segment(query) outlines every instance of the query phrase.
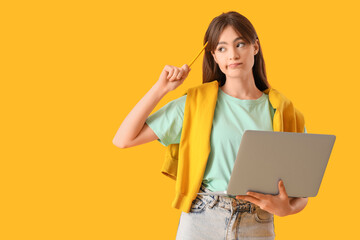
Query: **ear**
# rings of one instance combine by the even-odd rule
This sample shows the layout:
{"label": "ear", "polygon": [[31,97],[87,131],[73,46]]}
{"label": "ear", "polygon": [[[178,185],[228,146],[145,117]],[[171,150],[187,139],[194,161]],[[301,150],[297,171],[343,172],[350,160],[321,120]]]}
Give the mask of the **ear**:
{"label": "ear", "polygon": [[254,55],[258,54],[259,50],[259,43],[258,39],[256,39],[254,45]]}
{"label": "ear", "polygon": [[211,53],[213,57],[215,62],[218,64],[216,56],[212,50]]}

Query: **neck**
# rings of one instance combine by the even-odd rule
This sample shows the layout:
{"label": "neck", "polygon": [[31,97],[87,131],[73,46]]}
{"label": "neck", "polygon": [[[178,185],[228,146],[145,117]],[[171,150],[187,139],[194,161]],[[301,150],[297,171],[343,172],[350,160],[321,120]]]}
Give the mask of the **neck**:
{"label": "neck", "polygon": [[253,100],[257,99],[262,96],[263,92],[258,89],[255,84],[254,78],[252,72],[251,75],[246,77],[238,78],[232,78],[226,77],[226,81],[224,85],[220,87],[222,91],[229,95],[234,97],[237,98],[245,100]]}

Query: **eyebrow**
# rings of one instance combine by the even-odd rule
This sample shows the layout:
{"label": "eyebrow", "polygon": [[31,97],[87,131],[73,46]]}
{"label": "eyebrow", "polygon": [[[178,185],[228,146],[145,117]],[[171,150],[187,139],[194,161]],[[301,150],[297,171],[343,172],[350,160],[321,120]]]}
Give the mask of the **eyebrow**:
{"label": "eyebrow", "polygon": [[[245,39],[243,37],[239,37],[235,39],[234,39],[233,43],[234,42],[240,39]],[[227,42],[220,42],[216,45],[223,44],[227,44]]]}

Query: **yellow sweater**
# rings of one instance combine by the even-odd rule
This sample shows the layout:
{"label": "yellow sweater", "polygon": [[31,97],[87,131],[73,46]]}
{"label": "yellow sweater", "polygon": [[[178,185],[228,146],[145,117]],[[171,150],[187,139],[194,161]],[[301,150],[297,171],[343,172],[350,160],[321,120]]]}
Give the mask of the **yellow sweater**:
{"label": "yellow sweater", "polygon": [[[187,213],[190,211],[192,201],[196,198],[200,188],[210,151],[210,137],[213,119],[217,98],[219,84],[215,79],[214,81],[202,84],[198,86],[188,89],[186,98],[181,136],[179,144],[171,144],[167,146],[164,163],[162,169],[162,173],[176,181],[176,187],[175,189],[176,195],[171,207],[173,207]],[[276,109],[273,119],[273,131],[294,132],[304,132],[304,128],[305,124],[303,116],[284,95],[272,88],[268,88],[262,92],[268,95],[270,103],[274,109]]]}

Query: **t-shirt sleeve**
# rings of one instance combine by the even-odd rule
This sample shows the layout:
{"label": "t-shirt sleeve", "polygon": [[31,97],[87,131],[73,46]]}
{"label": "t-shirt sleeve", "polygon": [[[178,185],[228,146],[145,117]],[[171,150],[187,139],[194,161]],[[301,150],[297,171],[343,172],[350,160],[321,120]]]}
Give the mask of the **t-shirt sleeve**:
{"label": "t-shirt sleeve", "polygon": [[183,119],[186,97],[186,95],[185,95],[171,101],[155,112],[148,117],[145,122],[154,132],[157,135],[158,139],[157,139],[162,145],[167,146],[171,144],[176,144],[180,143],[180,139],[181,135]]}

